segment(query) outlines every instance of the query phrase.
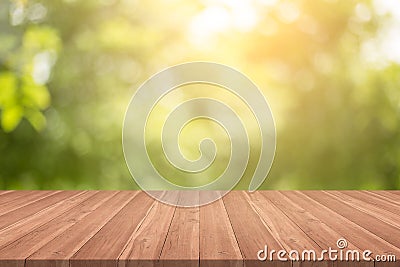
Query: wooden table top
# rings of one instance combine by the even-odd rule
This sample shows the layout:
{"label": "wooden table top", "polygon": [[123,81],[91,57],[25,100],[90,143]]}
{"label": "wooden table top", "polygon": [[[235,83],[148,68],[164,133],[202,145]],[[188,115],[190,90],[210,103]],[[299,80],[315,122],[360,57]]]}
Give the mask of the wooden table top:
{"label": "wooden table top", "polygon": [[[179,208],[163,204],[154,200],[141,191],[0,191],[0,266],[27,266],[31,267],[66,266],[206,266],[400,266],[400,191],[259,191],[252,193],[241,191],[232,191],[222,199],[206,206],[191,208]],[[359,262],[333,261],[321,252],[330,247],[339,251],[337,241],[341,239],[347,240],[347,246],[341,250],[371,251],[373,257],[384,255],[397,258],[397,262],[363,261]],[[269,251],[283,250],[287,253],[294,251],[314,250],[317,256],[322,253],[324,260],[319,262],[281,261],[275,257],[273,261],[260,261],[257,255],[266,245]]]}

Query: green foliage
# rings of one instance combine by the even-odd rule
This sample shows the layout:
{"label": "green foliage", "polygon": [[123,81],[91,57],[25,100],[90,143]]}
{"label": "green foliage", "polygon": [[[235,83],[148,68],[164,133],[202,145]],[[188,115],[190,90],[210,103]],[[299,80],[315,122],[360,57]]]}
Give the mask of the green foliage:
{"label": "green foliage", "polygon": [[[384,50],[391,27],[400,25],[388,8],[382,8],[387,1],[304,1],[245,1],[240,6],[234,1],[117,1],[32,0],[28,1],[0,1],[0,189],[136,189],[125,164],[121,144],[121,129],[125,109],[135,89],[152,74],[168,66],[188,61],[213,61],[233,66],[245,73],[262,89],[271,105],[277,125],[277,151],[273,168],[262,189],[400,189],[400,68],[399,61],[387,56],[390,52]],[[206,130],[194,126],[184,131],[182,146],[190,159],[198,156],[197,141],[208,134],[217,141],[219,146],[226,147],[224,137],[215,126],[207,126]],[[257,162],[257,140],[251,140],[253,152],[250,158],[250,166],[238,188],[245,190]],[[192,92],[184,92],[164,101],[166,110],[172,102],[198,95]],[[153,160],[163,161],[157,142],[149,142],[148,147],[153,152]],[[225,154],[214,170],[219,173],[226,162]],[[250,121],[250,137],[257,136],[257,130]],[[232,101],[241,115],[247,111]],[[156,138],[159,132],[152,131],[149,140]],[[213,92],[220,98],[228,100],[223,93]]]}
{"label": "green foliage", "polygon": [[61,48],[61,42],[56,30],[49,26],[27,25],[23,31],[10,37],[8,34],[4,36],[5,43],[0,50],[2,57],[1,69],[5,70],[0,73],[0,90],[1,126],[5,132],[10,132],[16,129],[24,116],[35,129],[39,131],[43,129],[46,123],[46,119],[41,112],[50,106],[50,95],[46,84],[51,73],[51,69]]}

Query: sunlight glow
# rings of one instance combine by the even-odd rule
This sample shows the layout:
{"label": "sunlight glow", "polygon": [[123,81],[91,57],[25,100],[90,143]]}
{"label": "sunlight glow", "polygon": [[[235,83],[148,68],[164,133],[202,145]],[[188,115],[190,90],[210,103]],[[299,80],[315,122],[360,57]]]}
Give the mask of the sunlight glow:
{"label": "sunlight glow", "polygon": [[51,52],[47,51],[39,53],[34,57],[33,71],[32,74],[34,81],[38,84],[42,85],[48,82],[51,72],[51,68],[55,61],[55,57]]}
{"label": "sunlight glow", "polygon": [[219,0],[217,1],[205,1],[206,8],[191,20],[188,30],[189,40],[196,45],[203,46],[209,44],[217,34],[231,29],[242,31],[250,31],[258,23],[258,16],[255,3],[251,1],[244,1],[236,0],[232,1],[224,0]]}
{"label": "sunlight glow", "polygon": [[383,67],[390,62],[400,63],[400,2],[396,0],[374,0],[374,7],[378,16],[388,16],[390,17],[382,26],[376,38],[369,40],[363,44],[362,51],[363,58],[368,62],[376,64],[378,68]]}

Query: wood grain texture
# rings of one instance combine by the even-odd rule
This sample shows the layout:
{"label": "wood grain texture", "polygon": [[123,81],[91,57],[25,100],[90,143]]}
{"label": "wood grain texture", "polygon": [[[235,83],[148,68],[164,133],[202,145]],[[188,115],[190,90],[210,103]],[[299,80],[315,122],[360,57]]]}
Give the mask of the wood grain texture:
{"label": "wood grain texture", "polygon": [[[274,191],[269,191],[265,193],[260,193],[263,197],[268,199],[286,215],[288,219],[294,223],[321,248],[319,250],[334,246],[333,240],[337,240],[343,237],[337,232],[326,224],[312,213],[300,206],[302,203],[295,202],[286,197],[282,192]],[[325,262],[312,262],[308,261],[300,262],[293,262],[293,266],[308,266],[312,267],[325,266],[348,266],[345,262],[338,263],[326,261],[327,256],[325,253],[324,256]],[[348,242],[348,249],[361,251],[350,242]],[[373,264],[371,265],[366,264],[362,266],[373,266]]]}
{"label": "wood grain texture", "polygon": [[59,204],[63,200],[76,194],[80,194],[83,192],[65,191],[63,192],[56,192],[50,195],[43,198],[39,198],[35,201],[33,201],[26,205],[23,205],[0,216],[0,229],[3,229],[10,225],[19,221],[25,218],[33,215],[40,211],[52,206]]}
{"label": "wood grain texture", "polygon": [[141,191],[127,204],[109,221],[87,242],[84,245],[70,260],[70,267],[95,266],[100,266],[105,267],[117,265],[119,256],[120,256],[135,230],[139,227],[141,223],[154,203],[154,200]]}
{"label": "wood grain texture", "polygon": [[[199,207],[187,208],[178,207],[175,211],[167,236],[160,258],[161,266],[193,267],[199,265]],[[181,203],[183,203],[184,198],[194,198],[199,199],[199,192],[185,193],[181,192],[179,196]]]}
{"label": "wood grain texture", "polygon": [[[343,235],[336,231],[335,228],[324,222],[324,217],[320,216],[316,217],[316,210],[318,210],[318,206],[315,210],[310,210],[307,205],[302,205],[303,203],[292,199],[287,197],[284,193],[276,191],[269,191],[266,193],[262,194],[265,198],[269,199],[272,203],[282,210],[290,220],[291,220],[297,225],[317,244],[322,248],[326,248],[333,245],[331,240],[339,240]],[[350,249],[358,249],[355,245],[348,241]],[[331,214],[327,214],[328,217]]]}
{"label": "wood grain texture", "polygon": [[40,199],[45,197],[56,193],[58,191],[27,191],[29,192],[23,191],[13,191],[8,194],[3,194],[0,199],[0,215],[2,215],[6,213],[8,213],[16,209],[29,204]]}
{"label": "wood grain texture", "polygon": [[325,206],[334,211],[338,214],[349,219],[349,220],[358,225],[377,236],[381,237],[381,238],[395,246],[399,246],[397,245],[400,244],[400,234],[394,235],[392,233],[399,233],[400,229],[362,211],[354,208],[350,205],[337,200],[331,195],[326,192],[321,193],[320,191],[304,191],[304,194],[315,200]]}
{"label": "wood grain texture", "polygon": [[[282,245],[277,241],[263,220],[248,201],[250,196],[245,192],[240,191],[238,192],[229,192],[223,199],[233,229],[246,266],[262,266],[266,264],[265,262],[260,262],[257,257],[257,252],[262,249],[267,245],[269,250],[273,250],[278,251],[283,249]],[[267,262],[271,266],[291,266],[290,262]]]}
{"label": "wood grain texture", "polygon": [[[0,191],[0,267],[78,267],[87,266],[114,267],[225,266],[251,266],[338,267],[349,266],[372,267],[398,267],[400,262],[332,261],[324,253],[322,261],[279,261],[276,255],[280,249],[287,254],[293,251],[314,250],[318,256],[329,247],[337,250],[337,240],[344,237],[348,243],[346,250],[358,251],[371,250],[375,258],[381,255],[393,255],[400,260],[400,191],[259,191],[251,193],[240,191],[231,192],[221,199],[202,207],[179,208],[158,202],[141,191]],[[189,197],[193,203],[210,197],[211,192],[170,192],[169,196],[183,204]],[[267,247],[269,253],[274,250],[274,261],[258,261],[257,253]]]}
{"label": "wood grain texture", "polygon": [[7,190],[9,191],[5,190],[0,190],[0,195],[8,194],[12,192],[14,191],[12,190]]}
{"label": "wood grain texture", "polygon": [[376,199],[377,198],[379,198],[395,205],[398,207],[400,205],[400,201],[398,196],[394,195],[392,195],[396,192],[386,193],[383,191],[362,191],[362,192],[367,194]]}
{"label": "wood grain texture", "polygon": [[7,259],[11,257],[16,260],[24,262],[26,258],[50,241],[55,238],[77,222],[89,214],[112,196],[109,192],[96,192],[92,196],[50,221],[37,228],[15,241],[0,250],[0,259]]}
{"label": "wood grain texture", "polygon": [[[175,213],[176,207],[164,204],[159,202],[155,202],[153,207],[143,221],[126,246],[125,249],[119,258],[118,266],[121,267],[152,266],[159,261],[163,247],[165,243],[170,226]],[[179,194],[176,192],[175,199],[179,198]]]}
{"label": "wood grain texture", "polygon": [[0,248],[4,248],[4,247],[25,235],[40,226],[60,215],[87,198],[95,192],[85,192],[67,191],[58,193],[56,200],[52,195],[48,202],[42,203],[42,210],[38,211],[35,214],[31,209],[29,211],[30,205],[24,206],[24,210],[16,210],[15,214],[18,219],[7,215],[14,214],[14,211],[6,214],[8,218],[3,218],[5,224],[9,226],[0,230]]}
{"label": "wood grain texture", "polygon": [[[91,238],[139,192],[134,192],[122,191],[113,195],[111,192],[104,192],[105,194],[98,194],[97,197],[93,197],[86,201],[99,201],[99,203],[93,206],[93,210],[87,214],[85,211],[85,217],[79,219],[73,215],[72,216],[74,223],[73,225],[33,253],[26,259],[26,266],[32,267],[53,266],[68,267],[70,258]],[[71,213],[79,212],[80,208],[77,205],[67,216],[71,218]],[[80,205],[85,205],[89,203],[83,203]],[[96,198],[100,196],[100,200]],[[89,204],[86,208],[90,208]]]}
{"label": "wood grain texture", "polygon": [[[333,229],[350,243],[362,250],[370,250],[378,253],[399,252],[399,245],[395,246],[383,239],[383,238],[372,233],[352,221],[353,216],[358,216],[355,213],[349,218],[342,216],[337,213],[338,209],[336,207],[332,210],[315,200],[307,197],[305,193],[310,193],[311,191],[302,192],[294,191],[281,192],[291,200],[310,212],[331,228]],[[337,238],[329,242],[329,247],[335,247]]]}
{"label": "wood grain texture", "polygon": [[[375,194],[370,194],[369,192],[357,191],[341,191],[341,192],[359,200],[361,200],[363,203],[367,203],[373,205],[377,207],[381,210],[386,211],[384,210],[391,212],[400,216],[400,203],[395,204],[391,201],[387,201],[384,199]],[[399,197],[396,198],[399,199]]]}
{"label": "wood grain texture", "polygon": [[343,202],[349,205],[353,208],[357,209],[378,219],[382,221],[392,225],[400,229],[400,216],[385,209],[380,208],[378,205],[362,201],[356,198],[351,196],[353,194],[345,194],[341,192],[326,192],[333,196],[338,200]]}
{"label": "wood grain texture", "polygon": [[[236,239],[224,204],[221,198],[213,203],[200,207],[200,265],[209,267],[228,266],[243,266],[242,255]],[[200,193],[200,199],[202,196],[201,191]]]}

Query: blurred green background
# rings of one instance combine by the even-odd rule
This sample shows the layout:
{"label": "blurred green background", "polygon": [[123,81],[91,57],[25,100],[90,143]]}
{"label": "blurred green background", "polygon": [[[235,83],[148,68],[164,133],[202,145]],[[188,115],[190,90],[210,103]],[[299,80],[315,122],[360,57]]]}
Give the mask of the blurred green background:
{"label": "blurred green background", "polygon": [[[74,0],[12,1],[0,0],[0,189],[137,189],[125,163],[122,150],[121,136],[124,113],[131,97],[139,86],[151,75],[168,66],[194,60],[211,61],[229,65],[243,72],[254,81],[264,93],[274,113],[277,131],[277,149],[274,164],[261,189],[400,189],[400,2],[396,0],[355,1],[339,0],[294,1],[276,0],[243,1],[231,0],[202,0],[194,1],[172,0],[150,1],[124,0]],[[186,156],[196,158],[198,138],[210,135],[219,139],[221,129],[205,122],[182,132]],[[257,141],[252,141],[253,154],[250,159],[249,169],[236,189],[246,189],[257,159]],[[196,95],[199,91],[183,90],[165,104]],[[214,168],[218,173],[226,162],[223,158]],[[258,138],[249,121],[250,137]],[[224,93],[213,90],[213,94],[221,97]],[[244,112],[239,103],[235,107]]]}

